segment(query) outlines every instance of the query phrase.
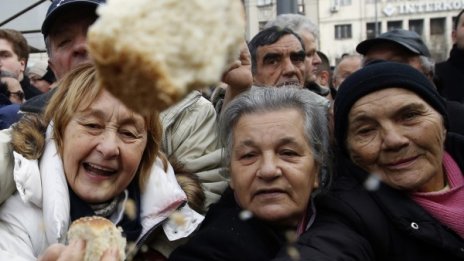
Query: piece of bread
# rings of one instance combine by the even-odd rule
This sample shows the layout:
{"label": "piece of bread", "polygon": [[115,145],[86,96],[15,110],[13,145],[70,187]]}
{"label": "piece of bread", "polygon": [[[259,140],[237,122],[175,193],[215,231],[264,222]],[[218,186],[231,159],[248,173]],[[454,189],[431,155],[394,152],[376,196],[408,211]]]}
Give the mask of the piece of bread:
{"label": "piece of bread", "polygon": [[85,217],[75,220],[71,225],[67,233],[68,241],[69,242],[73,240],[80,239],[86,241],[86,249],[84,261],[91,261],[100,260],[104,252],[108,249],[114,247],[118,247],[120,260],[125,260],[126,254],[125,256],[126,239],[122,237],[121,230],[116,227],[111,221],[105,218],[96,216]]}
{"label": "piece of bread", "polygon": [[222,74],[229,64],[237,58],[243,40],[245,27],[243,7],[240,0],[190,0],[186,1],[172,0],[108,0],[106,4],[101,5],[97,11],[99,18],[90,28],[88,34],[88,44],[89,52],[96,64],[98,78],[101,84],[130,108],[138,112],[155,109],[162,111],[185,96],[189,91],[206,87],[219,82]]}

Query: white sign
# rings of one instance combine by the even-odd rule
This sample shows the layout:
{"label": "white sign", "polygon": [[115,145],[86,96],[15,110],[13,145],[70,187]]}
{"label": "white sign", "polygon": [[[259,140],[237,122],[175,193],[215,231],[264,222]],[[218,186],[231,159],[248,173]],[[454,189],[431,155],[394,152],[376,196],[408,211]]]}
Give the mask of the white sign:
{"label": "white sign", "polygon": [[459,10],[464,9],[464,0],[448,0],[443,2],[435,1],[437,2],[421,3],[416,2],[414,3],[408,2],[410,3],[392,4],[387,4],[383,9],[384,14],[389,17],[395,15],[399,15],[416,14],[438,12]]}

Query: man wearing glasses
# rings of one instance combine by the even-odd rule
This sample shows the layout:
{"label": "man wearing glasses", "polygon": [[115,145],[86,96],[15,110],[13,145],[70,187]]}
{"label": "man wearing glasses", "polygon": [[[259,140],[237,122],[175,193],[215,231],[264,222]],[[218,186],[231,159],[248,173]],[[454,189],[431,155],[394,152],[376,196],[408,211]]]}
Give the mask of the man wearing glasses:
{"label": "man wearing glasses", "polygon": [[0,129],[4,129],[9,127],[13,123],[19,120],[20,116],[18,113],[19,107],[25,100],[25,96],[22,88],[18,80],[15,75],[9,72],[5,71],[0,71]]}

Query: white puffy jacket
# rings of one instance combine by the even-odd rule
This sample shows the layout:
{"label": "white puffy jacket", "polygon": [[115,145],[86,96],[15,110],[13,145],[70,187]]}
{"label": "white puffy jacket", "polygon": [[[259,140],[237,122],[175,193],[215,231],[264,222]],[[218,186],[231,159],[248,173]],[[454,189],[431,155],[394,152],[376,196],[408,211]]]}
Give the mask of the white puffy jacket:
{"label": "white puffy jacket", "polygon": [[[66,243],[66,233],[70,224],[70,202],[67,183],[63,170],[62,161],[56,150],[55,142],[50,138],[50,128],[47,132],[46,147],[40,161],[26,159],[20,155],[15,153],[14,176],[17,192],[6,201],[0,208],[0,260],[35,260],[50,245],[54,243]],[[176,240],[187,236],[193,232],[203,219],[201,215],[189,208],[186,203],[186,196],[178,184],[171,166],[164,172],[162,160],[157,159],[153,167],[145,190],[141,196],[141,217],[143,229],[138,242],[156,227],[161,226],[169,240]],[[172,222],[165,222],[170,215],[178,208],[185,218],[186,223],[180,226]]]}

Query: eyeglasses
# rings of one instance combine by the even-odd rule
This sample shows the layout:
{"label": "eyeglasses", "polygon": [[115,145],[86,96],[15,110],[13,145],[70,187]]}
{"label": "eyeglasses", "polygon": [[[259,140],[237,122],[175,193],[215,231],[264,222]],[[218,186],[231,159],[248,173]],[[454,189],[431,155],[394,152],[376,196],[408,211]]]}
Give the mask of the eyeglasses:
{"label": "eyeglasses", "polygon": [[23,100],[24,98],[24,92],[20,91],[14,92],[7,91],[7,94],[9,98],[12,95],[18,96],[16,97],[20,99],[18,100]]}

